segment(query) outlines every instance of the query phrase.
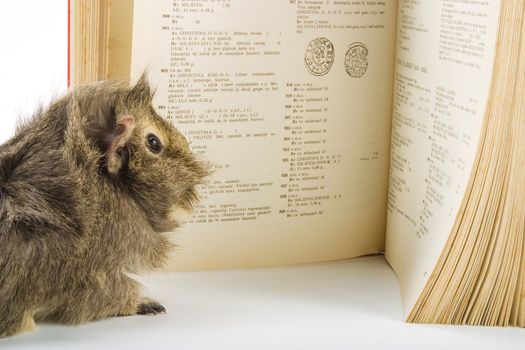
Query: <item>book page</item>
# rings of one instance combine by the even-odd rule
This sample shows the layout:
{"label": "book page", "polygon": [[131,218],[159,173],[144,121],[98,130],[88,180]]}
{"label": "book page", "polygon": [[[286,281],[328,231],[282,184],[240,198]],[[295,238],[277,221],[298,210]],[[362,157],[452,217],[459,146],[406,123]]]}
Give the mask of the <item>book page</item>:
{"label": "book page", "polygon": [[429,2],[419,2],[400,0],[398,9],[397,39],[389,194],[387,228],[386,254],[400,281],[404,308],[407,314],[412,308],[431,274],[444,247],[455,220],[467,186],[476,154],[491,80],[496,43],[500,1],[444,0]]}
{"label": "book page", "polygon": [[396,5],[395,1],[342,1],[276,0],[268,1],[222,0],[151,1],[135,0],[132,57],[132,82],[148,67],[150,80],[157,89],[154,104],[159,113],[174,123],[188,139],[193,150],[214,166],[215,172],[207,185],[201,187],[202,204],[175,237],[179,248],[175,255],[173,269],[192,269],[244,267],[310,262],[345,258],[383,251],[385,236]]}

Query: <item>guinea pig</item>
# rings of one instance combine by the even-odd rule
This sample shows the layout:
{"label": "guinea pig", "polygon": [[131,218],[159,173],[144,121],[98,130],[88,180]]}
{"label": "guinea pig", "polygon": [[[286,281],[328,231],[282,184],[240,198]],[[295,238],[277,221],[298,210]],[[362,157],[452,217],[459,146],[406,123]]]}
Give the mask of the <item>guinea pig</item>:
{"label": "guinea pig", "polygon": [[209,167],[192,153],[184,136],[169,122],[161,118],[152,107],[153,93],[144,74],[132,88],[122,82],[104,81],[81,86],[51,104],[47,110],[39,110],[32,119],[20,125],[14,136],[0,147],[0,338],[33,329],[39,320],[49,320],[67,324],[77,324],[114,316],[163,313],[166,309],[161,304],[142,295],[139,283],[130,277],[129,273],[140,273],[161,267],[174,246],[167,235],[180,225],[174,213],[181,210],[191,210],[198,200],[196,185],[203,183]]}

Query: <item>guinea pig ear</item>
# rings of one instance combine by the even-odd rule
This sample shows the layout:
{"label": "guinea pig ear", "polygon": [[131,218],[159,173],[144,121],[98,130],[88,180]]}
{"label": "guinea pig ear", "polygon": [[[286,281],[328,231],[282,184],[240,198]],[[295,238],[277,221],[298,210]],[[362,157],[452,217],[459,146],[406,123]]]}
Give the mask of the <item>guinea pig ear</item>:
{"label": "guinea pig ear", "polygon": [[110,174],[116,174],[121,168],[126,156],[123,149],[133,132],[135,125],[135,120],[133,116],[129,115],[117,116],[116,124],[109,136],[109,145],[107,149],[107,169]]}

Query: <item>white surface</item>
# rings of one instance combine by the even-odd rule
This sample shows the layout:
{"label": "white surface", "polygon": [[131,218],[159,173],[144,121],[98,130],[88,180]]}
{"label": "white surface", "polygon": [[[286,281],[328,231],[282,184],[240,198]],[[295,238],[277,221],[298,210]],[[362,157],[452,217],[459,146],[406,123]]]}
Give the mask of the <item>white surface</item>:
{"label": "white surface", "polygon": [[48,104],[53,95],[60,95],[66,90],[67,84],[67,4],[66,0],[26,0],[22,1],[0,1],[0,143],[2,143],[14,134],[17,118],[30,116],[39,104]]}
{"label": "white surface", "polygon": [[317,349],[456,349],[524,349],[525,330],[516,328],[489,328],[458,326],[418,325],[403,323],[397,279],[382,257],[369,257],[338,262],[278,268],[166,274],[156,274],[144,280],[150,291],[149,295],[159,300],[169,312],[164,315],[114,318],[77,327],[69,327],[49,324],[41,325],[36,332],[0,341],[1,349],[126,349]]}

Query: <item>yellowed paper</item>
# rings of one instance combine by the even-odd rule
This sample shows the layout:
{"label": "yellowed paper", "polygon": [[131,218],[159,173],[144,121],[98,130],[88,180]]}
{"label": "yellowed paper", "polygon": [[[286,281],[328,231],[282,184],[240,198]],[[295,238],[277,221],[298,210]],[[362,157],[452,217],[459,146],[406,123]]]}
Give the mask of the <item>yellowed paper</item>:
{"label": "yellowed paper", "polygon": [[179,250],[175,256],[175,269],[189,269],[244,267],[296,263],[345,258],[383,250],[386,217],[396,2],[334,2],[218,0],[154,1],[135,0],[131,72],[134,81],[146,67],[150,72],[150,79],[157,88],[155,106],[160,114],[173,121],[189,140],[193,149],[215,166],[216,172],[209,185],[202,188],[203,200],[194,217],[177,235]]}
{"label": "yellowed paper", "polygon": [[108,55],[108,64],[107,79],[113,79],[129,80],[130,76],[132,28],[133,22],[133,0],[110,0],[109,30]]}
{"label": "yellowed paper", "polygon": [[398,9],[397,45],[394,98],[386,251],[388,260],[396,272],[400,281],[404,308],[407,314],[413,307],[432,271],[447,240],[463,198],[477,149],[492,73],[499,13],[499,1],[475,2],[464,0],[448,0],[414,3],[410,1],[400,0]]}

